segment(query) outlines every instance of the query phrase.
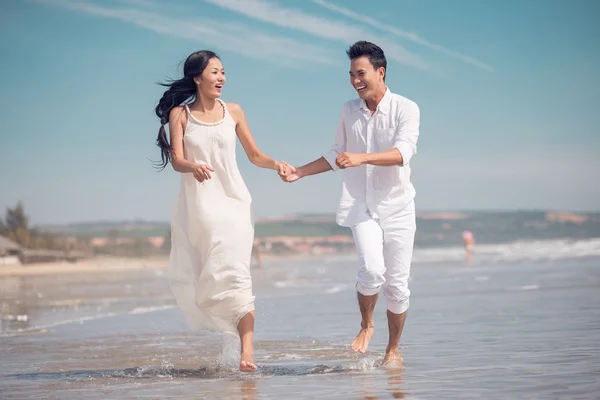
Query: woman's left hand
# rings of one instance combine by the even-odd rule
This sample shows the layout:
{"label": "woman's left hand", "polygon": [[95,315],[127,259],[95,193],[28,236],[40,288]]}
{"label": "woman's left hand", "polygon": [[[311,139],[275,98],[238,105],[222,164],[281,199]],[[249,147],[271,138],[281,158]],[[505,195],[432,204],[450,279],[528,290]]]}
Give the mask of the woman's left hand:
{"label": "woman's left hand", "polygon": [[277,164],[277,170],[278,174],[282,179],[294,172],[296,171],[296,167],[289,165],[286,161],[282,161]]}

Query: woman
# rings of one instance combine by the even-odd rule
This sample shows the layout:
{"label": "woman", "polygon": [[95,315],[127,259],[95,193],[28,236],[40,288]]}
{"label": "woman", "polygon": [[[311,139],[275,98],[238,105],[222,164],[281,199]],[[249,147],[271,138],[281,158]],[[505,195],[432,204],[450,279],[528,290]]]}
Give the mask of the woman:
{"label": "woman", "polygon": [[[250,268],[254,231],[250,196],[238,168],[235,155],[236,134],[250,161],[259,167],[277,170],[282,177],[288,174],[291,167],[285,163],[276,161],[259,150],[248,127],[243,111],[238,104],[223,102],[220,98],[226,79],[220,59],[214,52],[205,50],[193,53],[185,61],[183,78],[164,85],[168,87],[155,110],[161,121],[157,142],[161,150],[161,170],[170,162],[175,170],[181,173],[180,191],[172,211],[171,231],[172,239],[169,269],[169,276],[173,293],[191,328],[239,334],[241,345],[240,370],[246,372],[254,371],[252,340],[254,325],[254,304]],[[168,122],[170,133],[170,145],[167,140],[165,128]]]}

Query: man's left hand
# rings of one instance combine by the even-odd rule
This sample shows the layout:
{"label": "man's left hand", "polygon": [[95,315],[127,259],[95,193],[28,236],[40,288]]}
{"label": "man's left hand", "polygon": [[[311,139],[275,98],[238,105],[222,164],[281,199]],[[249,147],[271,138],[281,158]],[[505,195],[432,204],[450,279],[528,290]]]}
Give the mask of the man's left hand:
{"label": "man's left hand", "polygon": [[345,152],[341,154],[336,158],[336,164],[341,168],[356,167],[366,163],[366,154],[360,153],[351,153]]}

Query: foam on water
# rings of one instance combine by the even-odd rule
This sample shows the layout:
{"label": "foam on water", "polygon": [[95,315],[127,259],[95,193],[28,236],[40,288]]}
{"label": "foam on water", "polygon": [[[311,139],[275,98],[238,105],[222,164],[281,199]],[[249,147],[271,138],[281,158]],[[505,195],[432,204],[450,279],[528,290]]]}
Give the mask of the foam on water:
{"label": "foam on water", "polygon": [[0,337],[5,336],[14,336],[18,334],[29,333],[42,332],[55,327],[63,325],[74,324],[82,324],[89,321],[113,317],[119,315],[116,313],[108,313],[104,314],[86,316],[72,319],[57,321],[49,324],[41,325],[36,325],[29,327],[25,329],[18,329],[14,331],[7,331],[3,333],[0,333]]}
{"label": "foam on water", "polygon": [[[476,244],[473,256],[479,261],[494,262],[527,261],[549,261],[567,259],[576,259],[594,257],[600,257],[600,238],[578,240],[572,239],[548,240],[526,240],[500,244]],[[454,246],[450,247],[438,247],[414,248],[413,263],[465,262],[465,252],[463,246]],[[341,262],[356,262],[356,253],[352,253],[328,256],[322,260],[325,264]]]}
{"label": "foam on water", "polygon": [[527,286],[523,286],[519,289],[524,290],[538,290],[540,287],[537,285],[525,285]]}
{"label": "foam on water", "polygon": [[325,290],[326,295],[327,294],[335,294],[345,290],[352,289],[354,289],[355,285],[356,284],[338,284],[340,285],[335,285]]}
{"label": "foam on water", "polygon": [[129,315],[141,314],[158,311],[170,309],[175,308],[175,306],[171,305],[163,305],[165,306],[144,307],[140,307],[136,308],[128,313]]}
{"label": "foam on water", "polygon": [[[566,240],[520,241],[504,244],[476,245],[474,255],[477,260],[494,262],[509,261],[547,261],[574,258],[600,257],[600,238],[581,240]],[[413,262],[444,262],[453,261],[462,262],[465,258],[465,253],[463,247],[430,248],[415,248]]]}
{"label": "foam on water", "polygon": [[146,307],[138,307],[126,313],[121,313],[111,312],[102,314],[90,315],[69,319],[56,321],[48,324],[34,325],[24,329],[10,330],[0,333],[0,337],[8,337],[20,334],[43,332],[55,327],[72,324],[82,324],[91,321],[115,317],[122,315],[138,315],[175,308],[177,306],[169,305],[164,306]]}

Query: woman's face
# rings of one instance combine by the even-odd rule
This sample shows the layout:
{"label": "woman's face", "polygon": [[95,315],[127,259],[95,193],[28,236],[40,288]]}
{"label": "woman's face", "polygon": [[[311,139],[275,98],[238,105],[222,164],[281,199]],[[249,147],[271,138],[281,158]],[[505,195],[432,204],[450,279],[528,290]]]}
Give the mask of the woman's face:
{"label": "woman's face", "polygon": [[226,80],[224,69],[221,62],[218,58],[215,57],[210,59],[208,64],[200,76],[195,78],[194,80],[200,91],[206,98],[220,98],[224,84],[225,84]]}

